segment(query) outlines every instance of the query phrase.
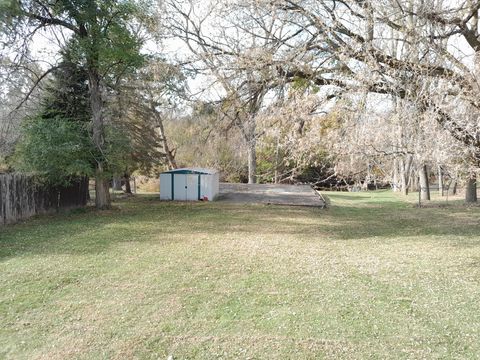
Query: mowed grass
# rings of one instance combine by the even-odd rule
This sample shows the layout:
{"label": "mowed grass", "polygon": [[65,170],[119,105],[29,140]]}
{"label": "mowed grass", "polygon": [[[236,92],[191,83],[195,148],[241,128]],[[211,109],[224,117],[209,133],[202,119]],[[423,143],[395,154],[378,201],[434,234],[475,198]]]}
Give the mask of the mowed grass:
{"label": "mowed grass", "polygon": [[149,195],[116,202],[114,210],[102,212],[91,211],[44,217],[0,229],[0,358],[23,359],[122,359],[126,358],[165,359],[171,354],[176,359],[206,359],[405,358],[480,358],[480,208],[456,206],[444,208],[416,208],[390,192],[329,193],[332,207],[328,209],[213,203],[164,203]]}

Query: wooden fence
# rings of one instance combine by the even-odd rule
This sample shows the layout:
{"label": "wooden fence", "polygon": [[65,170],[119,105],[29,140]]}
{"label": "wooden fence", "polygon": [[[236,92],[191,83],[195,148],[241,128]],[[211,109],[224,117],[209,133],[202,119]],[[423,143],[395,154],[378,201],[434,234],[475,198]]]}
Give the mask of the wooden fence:
{"label": "wooden fence", "polygon": [[53,212],[63,209],[75,208],[85,206],[87,202],[88,192],[88,178],[81,178],[71,182],[71,185],[62,187],[55,187],[40,184],[34,177],[23,174],[14,173],[12,174],[0,174],[0,226],[16,222],[38,214]]}

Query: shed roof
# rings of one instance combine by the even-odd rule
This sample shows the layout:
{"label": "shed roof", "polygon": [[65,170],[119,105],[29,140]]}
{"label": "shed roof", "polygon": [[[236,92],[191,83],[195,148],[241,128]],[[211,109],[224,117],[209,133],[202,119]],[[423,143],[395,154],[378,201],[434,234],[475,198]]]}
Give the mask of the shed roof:
{"label": "shed roof", "polygon": [[165,174],[191,174],[210,175],[215,174],[219,171],[214,169],[200,168],[181,168],[177,169],[173,169],[162,173]]}

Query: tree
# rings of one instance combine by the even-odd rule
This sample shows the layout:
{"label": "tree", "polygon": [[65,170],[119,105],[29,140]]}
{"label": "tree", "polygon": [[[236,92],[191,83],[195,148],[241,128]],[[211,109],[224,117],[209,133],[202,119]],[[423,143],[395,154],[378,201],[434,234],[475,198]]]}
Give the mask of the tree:
{"label": "tree", "polygon": [[15,144],[20,136],[21,122],[28,115],[34,114],[37,110],[38,104],[39,93],[38,89],[30,94],[30,101],[19,109],[18,104],[22,101],[28,90],[34,85],[34,79],[40,71],[36,66],[28,69],[22,68],[16,68],[14,72],[11,68],[16,66],[8,58],[0,59],[0,161],[6,169],[10,168],[8,159],[15,150]]}
{"label": "tree", "polygon": [[[128,185],[132,173],[137,172],[143,175],[151,175],[158,172],[166,166],[171,169],[177,167],[175,156],[177,151],[172,145],[165,129],[165,123],[175,116],[181,103],[185,85],[184,76],[178,67],[170,64],[160,58],[149,56],[143,66],[119,80],[107,98],[108,119],[120,132],[126,134],[130,142],[127,153],[122,154],[126,160],[124,168],[115,174],[113,182],[118,182],[119,178],[123,177]],[[129,193],[129,185],[125,189]]]}
{"label": "tree", "polygon": [[193,104],[191,113],[175,119],[166,123],[166,131],[170,134],[170,140],[176,150],[176,160],[180,167],[195,165],[207,168],[211,167],[219,170],[223,179],[229,182],[248,182],[248,168],[246,158],[247,149],[240,129],[226,122],[218,121],[221,116],[220,104],[200,101]]}
{"label": "tree", "polygon": [[39,116],[30,119],[23,124],[22,140],[19,142],[15,156],[15,167],[19,170],[38,173],[47,181],[55,185],[62,185],[67,182],[72,176],[81,175],[92,175],[91,151],[92,147],[88,133],[81,123],[75,122],[59,117],[43,117]]}
{"label": "tree", "polygon": [[39,173],[47,182],[57,185],[67,183],[72,177],[81,176],[93,176],[95,172],[95,165],[97,157],[104,156],[112,172],[124,166],[126,159],[117,155],[123,151],[128,151],[130,143],[126,134],[113,127],[112,124],[107,124],[105,129],[107,137],[103,154],[99,154],[91,139],[89,130],[91,117],[89,103],[89,96],[86,70],[71,61],[70,47],[62,53],[63,60],[60,66],[54,71],[50,75],[41,94],[40,106],[37,113],[24,119],[21,137],[18,141],[15,157],[15,168],[22,171]]}
{"label": "tree", "polygon": [[[262,135],[259,141],[260,168],[259,175],[264,180],[270,180],[276,183],[287,181],[292,182],[298,181],[298,177],[306,178],[303,172],[319,167],[329,166],[329,160],[325,153],[327,143],[325,135],[330,119],[321,109],[329,101],[324,97],[319,95],[316,88],[310,88],[306,82],[300,79],[289,86],[285,85],[282,89],[283,93],[260,114],[258,124],[259,131]],[[309,177],[309,181],[317,181],[322,180]],[[333,118],[336,114],[330,114]]]}
{"label": "tree", "polygon": [[[220,118],[238,128],[243,136],[247,149],[248,183],[256,183],[256,178],[257,154],[256,156],[257,142],[261,134],[257,127],[257,118],[261,111],[265,109],[265,104],[271,91],[281,83],[271,65],[271,61],[282,42],[282,27],[271,13],[272,8],[264,9],[260,3],[252,2],[247,7],[242,4],[223,2],[204,4],[191,0],[186,2],[169,1],[169,8],[171,9],[170,28],[174,36],[185,41],[191,53],[189,61],[194,72],[205,75],[211,82],[206,88],[213,89],[219,96],[212,100],[220,104],[221,114]],[[200,12],[194,11],[197,7],[202,8]]]}
{"label": "tree", "polygon": [[[13,43],[18,40],[18,36],[24,36],[26,47],[35,33],[41,29],[50,28],[67,31],[74,51],[74,61],[85,66],[88,79],[89,99],[91,115],[91,134],[93,142],[100,156],[96,159],[95,169],[96,191],[96,205],[98,209],[108,208],[110,204],[107,175],[108,165],[105,156],[106,144],[105,140],[104,105],[102,94],[102,88],[118,75],[138,66],[142,63],[143,57],[140,53],[141,40],[133,30],[131,24],[134,19],[140,17],[142,9],[139,2],[110,0],[106,1],[89,0],[85,1],[26,1],[8,0],[2,2],[0,6],[0,22],[3,34]],[[50,68],[38,79],[37,83],[44,79],[55,68]]]}
{"label": "tree", "polygon": [[137,137],[135,145],[139,167],[146,172],[153,167],[166,164],[170,170],[176,168],[175,151],[169,142],[165,128],[165,121],[173,117],[181,104],[185,91],[185,77],[178,67],[168,63],[163,59],[150,57],[144,66],[124,79],[117,85],[113,108],[117,110],[113,118],[122,120],[120,122],[127,132]]}
{"label": "tree", "polygon": [[28,116],[23,120],[21,136],[18,142],[15,156],[15,168],[22,171],[39,173],[50,183],[61,186],[73,176],[92,176],[94,172],[94,157],[95,149],[89,137],[88,126],[90,118],[88,89],[86,72],[71,61],[71,54],[68,48],[62,53],[63,60],[60,66],[50,74],[45,84],[45,89],[41,93],[39,108],[35,114]]}
{"label": "tree", "polygon": [[[306,79],[319,86],[329,86],[337,90],[336,96],[342,96],[346,92],[366,92],[389,95],[415,105],[418,111],[432,113],[438,124],[468,149],[471,171],[477,171],[480,159],[479,125],[455,109],[468,107],[478,116],[478,84],[476,80],[480,50],[478,22],[478,13],[480,6],[477,2],[468,1],[457,5],[449,2],[427,1],[384,1],[380,2],[366,1],[336,1],[314,2],[299,0],[280,0],[274,2],[277,8],[284,12],[283,20],[291,25],[296,35],[288,39],[290,49],[289,60],[278,64],[280,75],[292,79],[300,77]],[[473,58],[473,67],[462,53],[448,44],[464,40]]]}

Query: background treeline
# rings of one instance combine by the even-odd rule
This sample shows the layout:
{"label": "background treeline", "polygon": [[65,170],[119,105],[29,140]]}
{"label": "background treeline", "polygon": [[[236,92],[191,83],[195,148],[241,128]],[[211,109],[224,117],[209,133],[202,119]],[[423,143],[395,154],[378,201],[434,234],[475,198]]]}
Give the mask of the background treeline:
{"label": "background treeline", "polygon": [[[109,186],[127,185],[133,173],[156,177],[162,169],[186,166],[218,167],[226,181],[259,182],[308,182],[320,188],[359,190],[386,186],[403,193],[419,190],[426,200],[432,180],[439,184],[440,190],[463,188],[467,202],[476,202],[476,180],[480,164],[480,115],[478,71],[480,49],[478,16],[480,7],[476,2],[408,1],[317,1],[299,0],[251,1],[204,1],[194,0],[155,2],[137,0],[123,1],[9,1],[0,4],[1,39],[3,44],[1,65],[0,162],[3,169],[36,173],[54,185],[72,176],[87,176],[95,180],[95,199],[98,209],[110,206]],[[54,42],[49,55],[38,52],[39,35]]]}

